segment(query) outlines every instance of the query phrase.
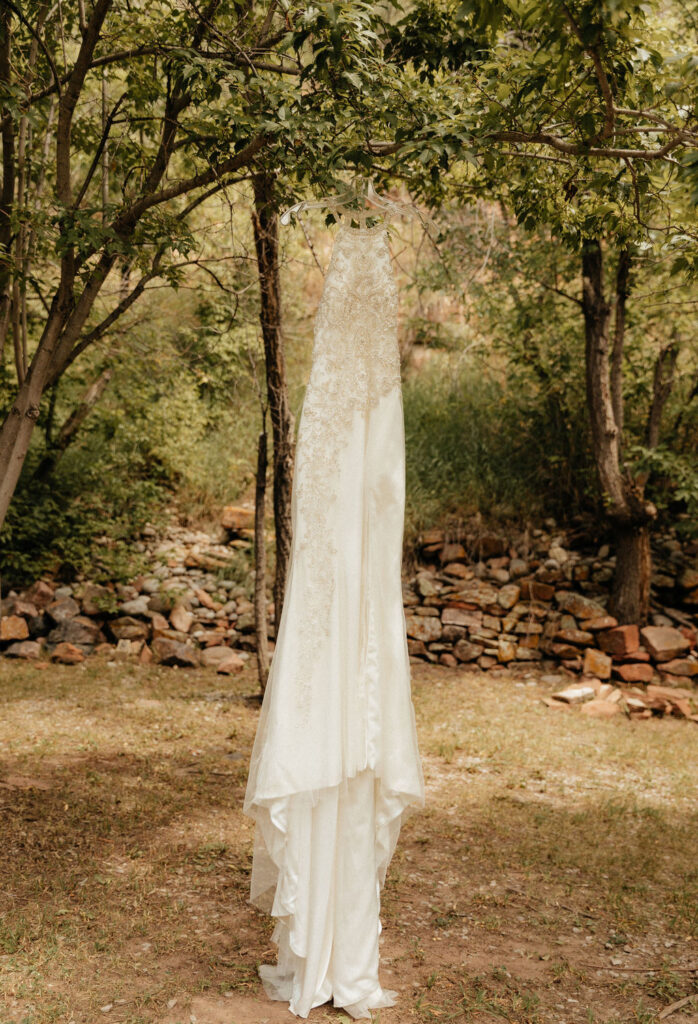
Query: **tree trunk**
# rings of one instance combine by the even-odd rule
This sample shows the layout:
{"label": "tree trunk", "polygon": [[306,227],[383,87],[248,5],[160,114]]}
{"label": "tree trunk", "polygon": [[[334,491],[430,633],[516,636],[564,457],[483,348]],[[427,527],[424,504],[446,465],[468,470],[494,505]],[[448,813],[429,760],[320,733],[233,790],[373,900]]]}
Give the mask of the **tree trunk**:
{"label": "tree trunk", "polygon": [[49,444],[48,449],[34,474],[36,479],[45,480],[51,475],[62,456],[76,435],[83,422],[100,399],[112,376],[113,372],[111,368],[106,368],[99,377],[88,386],[79,404],[63,423],[55,440]]}
{"label": "tree trunk", "polygon": [[651,571],[650,526],[657,513],[655,506],[644,498],[645,480],[632,478],[621,462],[622,421],[621,368],[630,259],[626,250],[621,254],[616,281],[616,321],[613,352],[614,381],[612,386],[609,353],[611,307],[604,294],[602,249],[599,240],[585,241],[582,251],[582,302],[585,324],[586,389],[593,448],[606,514],[612,525],[615,536],[616,565],[609,611],[622,623],[644,624],[648,621]]}
{"label": "tree trunk", "polygon": [[267,633],[266,572],[265,525],[265,505],[267,462],[267,448],[266,415],[262,431],[259,436],[255,499],[255,582],[254,603],[258,676],[262,693],[264,693],[269,673],[269,655]]}
{"label": "tree trunk", "polygon": [[643,625],[647,623],[650,599],[651,562],[650,533],[648,524],[622,525],[618,524],[615,534],[615,546],[616,562],[611,599],[607,610],[621,623],[634,623]]}
{"label": "tree trunk", "polygon": [[275,622],[278,628],[284,597],[292,533],[291,502],[294,459],[294,420],[289,406],[281,322],[281,309],[278,228],[278,214],[273,202],[273,176],[258,173],[253,179],[255,205],[253,221],[260,289],[260,315],[265,354],[267,390],[273,437],[273,496],[276,549],[276,561],[274,587]]}
{"label": "tree trunk", "polygon": [[[0,372],[4,372],[4,352],[5,340],[10,318],[11,271],[10,266],[10,257],[12,238],[12,217],[15,188],[15,131],[14,120],[8,116],[3,116],[0,134],[2,145],[2,185],[0,189]],[[12,11],[5,5],[0,5],[0,84],[8,88],[12,80],[12,49],[11,45],[12,23]]]}

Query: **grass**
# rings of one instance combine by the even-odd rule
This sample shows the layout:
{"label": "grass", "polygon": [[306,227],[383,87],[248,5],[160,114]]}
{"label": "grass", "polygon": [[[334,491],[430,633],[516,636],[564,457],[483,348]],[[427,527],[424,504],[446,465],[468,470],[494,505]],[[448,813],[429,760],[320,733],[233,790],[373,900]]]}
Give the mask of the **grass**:
{"label": "grass", "polygon": [[[533,676],[524,680],[414,664],[413,687],[427,787],[427,807],[404,825],[383,895],[382,983],[401,991],[399,1004],[374,1016],[382,1024],[444,1020],[544,1024],[655,1022],[658,1010],[698,990],[698,887],[696,730],[680,720],[592,721],[575,710],[549,710],[538,699],[545,690]],[[255,1024],[291,1020],[286,1007],[263,999],[256,966],[274,958],[270,921],[247,904],[253,829],[240,810],[258,711],[252,669],[231,681],[206,670],[173,670],[96,657],[77,667],[0,663],[0,819],[0,1024],[92,1024],[99,1020],[134,1024]],[[698,1020],[698,996],[670,1017],[670,1024]],[[340,1012],[319,1006],[310,1019],[342,1021]]]}

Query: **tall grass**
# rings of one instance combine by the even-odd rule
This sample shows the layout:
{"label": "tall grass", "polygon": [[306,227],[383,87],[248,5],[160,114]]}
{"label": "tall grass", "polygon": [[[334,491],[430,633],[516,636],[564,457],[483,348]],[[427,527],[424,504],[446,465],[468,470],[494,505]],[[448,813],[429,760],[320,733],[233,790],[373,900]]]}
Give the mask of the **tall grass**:
{"label": "tall grass", "polygon": [[583,419],[568,428],[556,411],[554,402],[533,385],[484,372],[478,362],[451,361],[447,355],[440,354],[403,384],[407,458],[406,543],[423,529],[454,517],[467,516],[478,511],[489,518],[508,519],[540,514],[563,515],[576,490],[584,486],[591,469]]}

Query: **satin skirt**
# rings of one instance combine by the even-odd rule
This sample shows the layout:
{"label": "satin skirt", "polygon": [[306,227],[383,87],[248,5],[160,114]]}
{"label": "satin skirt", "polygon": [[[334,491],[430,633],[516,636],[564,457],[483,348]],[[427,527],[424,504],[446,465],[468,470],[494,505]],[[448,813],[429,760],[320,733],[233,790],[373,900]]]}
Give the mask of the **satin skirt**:
{"label": "satin skirt", "polygon": [[[307,609],[316,606],[317,565],[292,543],[285,597],[251,760],[243,811],[256,821],[250,901],[276,918],[273,940],[278,944],[278,964],[260,967],[264,988],[271,998],[288,1001],[291,1012],[305,1018],[313,1007],[330,1000],[355,1017],[370,1017],[370,1009],[393,1005],[396,994],[380,988],[378,973],[380,894],[403,822],[424,802],[424,784],[413,709],[401,577],[405,458],[402,396],[397,388],[366,414],[357,411],[332,472],[332,501],[321,502],[324,526],[329,532],[327,569],[335,583],[323,615],[324,630],[310,631],[312,646],[301,641],[308,634]],[[297,488],[305,486],[302,472],[294,480],[294,538],[297,534]]]}
{"label": "satin skirt", "polygon": [[259,971],[268,997],[288,1001],[291,1013],[306,1018],[310,1009],[330,1000],[356,1018],[370,1018],[370,1009],[395,1005],[396,992],[382,989],[379,980],[380,897],[375,858],[375,775],[368,769],[347,782],[346,786],[326,790],[315,805],[296,806],[297,815],[289,830],[289,855],[298,865],[294,920],[280,916],[273,937],[279,948],[277,965],[263,965]]}

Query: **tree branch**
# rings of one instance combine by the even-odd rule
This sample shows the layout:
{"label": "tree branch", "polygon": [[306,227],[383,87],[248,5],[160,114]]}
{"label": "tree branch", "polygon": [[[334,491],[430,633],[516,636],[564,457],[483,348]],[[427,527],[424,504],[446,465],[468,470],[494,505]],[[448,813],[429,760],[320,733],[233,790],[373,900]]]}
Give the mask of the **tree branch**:
{"label": "tree branch", "polygon": [[605,122],[601,131],[593,137],[597,139],[612,138],[614,134],[615,119],[612,93],[607,76],[596,47],[587,45],[584,41],[581,32],[566,3],[562,3],[562,8],[582,48],[592,60],[600,90],[605,106]]}
{"label": "tree branch", "polygon": [[629,275],[631,260],[629,251],[626,246],[619,253],[616,280],[614,335],[612,345],[610,378],[611,392],[611,398],[615,422],[618,429],[619,447],[621,447],[624,425],[623,384],[623,357],[625,330],[625,319],[626,303],[629,290]]}

